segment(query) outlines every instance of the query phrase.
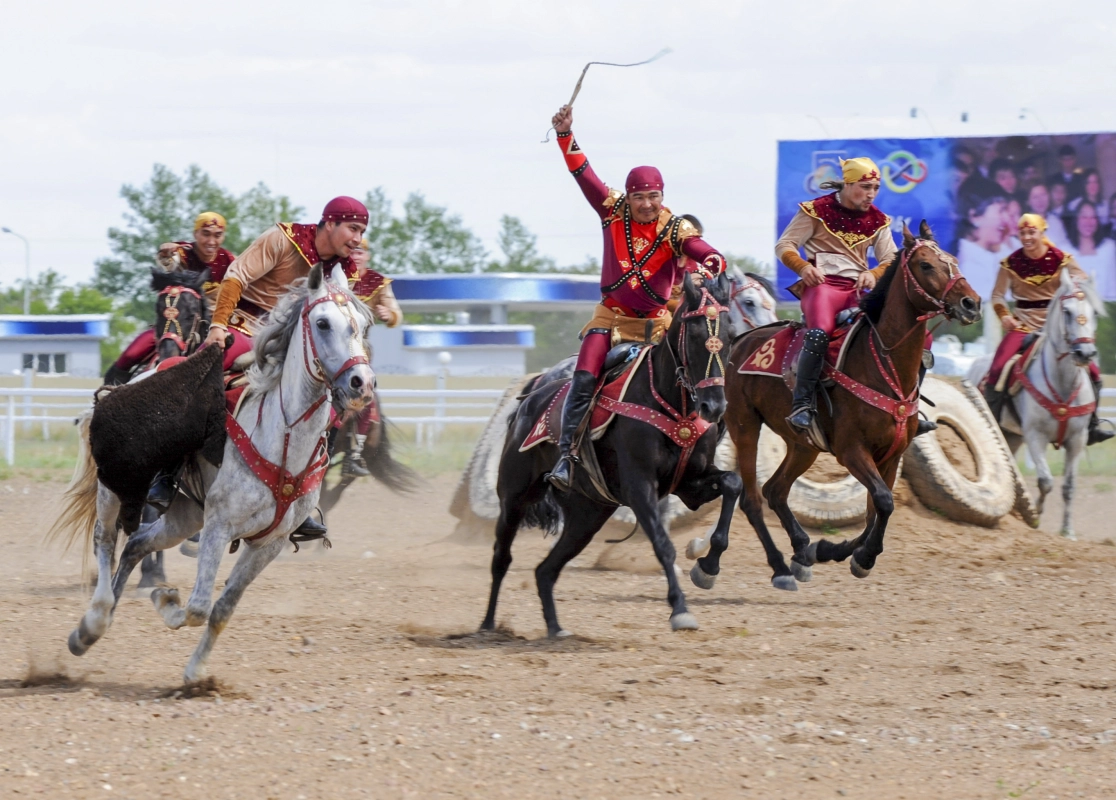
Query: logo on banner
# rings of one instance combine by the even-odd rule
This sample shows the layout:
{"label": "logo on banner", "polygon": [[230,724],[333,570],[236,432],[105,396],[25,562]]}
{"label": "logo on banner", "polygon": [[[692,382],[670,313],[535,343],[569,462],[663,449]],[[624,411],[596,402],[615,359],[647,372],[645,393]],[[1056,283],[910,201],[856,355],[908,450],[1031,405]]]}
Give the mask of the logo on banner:
{"label": "logo on banner", "polygon": [[897,150],[888,155],[881,165],[882,181],[886,187],[897,194],[901,194],[909,192],[928,177],[929,171],[926,163],[910,152],[905,150]]}
{"label": "logo on banner", "polygon": [[815,151],[812,155],[812,169],[804,182],[804,188],[807,193],[814,195],[822,193],[821,184],[828,181],[842,181],[843,172],[839,162],[847,157],[847,151],[840,151]]}

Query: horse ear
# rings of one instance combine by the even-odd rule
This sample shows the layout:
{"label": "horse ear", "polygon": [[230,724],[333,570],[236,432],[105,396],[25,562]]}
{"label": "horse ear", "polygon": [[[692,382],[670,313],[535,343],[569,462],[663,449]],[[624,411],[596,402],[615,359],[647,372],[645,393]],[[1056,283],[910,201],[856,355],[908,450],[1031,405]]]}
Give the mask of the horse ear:
{"label": "horse ear", "polygon": [[172,273],[166,271],[159,267],[154,267],[150,269],[151,275],[151,289],[156,292],[160,291],[170,285]]}
{"label": "horse ear", "polygon": [[919,229],[920,238],[929,241],[935,241],[933,232],[925,219],[922,219]]}
{"label": "horse ear", "polygon": [[330,281],[338,287],[346,287],[348,284],[346,275],[341,265],[337,264],[333,269],[330,276]]}
{"label": "horse ear", "polygon": [[902,228],[903,238],[903,245],[904,249],[908,249],[913,246],[916,240],[904,221]]}
{"label": "horse ear", "polygon": [[196,273],[196,277],[193,284],[195,288],[199,289],[203,288],[205,283],[209,281],[211,273],[210,268],[206,266],[200,273]]}
{"label": "horse ear", "polygon": [[309,290],[313,293],[318,292],[321,288],[323,281],[323,269],[320,263],[311,268],[308,278],[307,283]]}
{"label": "horse ear", "polygon": [[701,293],[699,289],[695,286],[693,278],[694,273],[687,273],[683,281],[683,290],[690,306],[695,307],[700,303]]}

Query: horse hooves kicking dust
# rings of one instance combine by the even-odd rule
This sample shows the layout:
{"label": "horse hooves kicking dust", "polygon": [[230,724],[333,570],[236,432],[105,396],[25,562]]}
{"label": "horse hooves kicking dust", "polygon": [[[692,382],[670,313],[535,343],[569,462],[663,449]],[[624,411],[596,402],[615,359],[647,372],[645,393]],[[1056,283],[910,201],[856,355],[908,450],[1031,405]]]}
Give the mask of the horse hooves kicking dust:
{"label": "horse hooves kicking dust", "polygon": [[786,591],[798,591],[797,581],[795,579],[792,575],[780,575],[772,578],[772,585],[774,588]]}
{"label": "horse hooves kicking dust", "polygon": [[699,564],[695,563],[690,572],[690,576],[693,583],[700,588],[708,590],[712,589],[716,580],[716,575],[709,575],[702,570]]}
{"label": "horse hooves kicking dust", "polygon": [[698,622],[692,613],[686,612],[673,615],[670,619],[672,631],[699,630]]}
{"label": "horse hooves kicking dust", "polygon": [[850,571],[853,576],[863,579],[869,577],[871,573],[871,570],[865,569],[858,564],[854,555],[850,557],[849,561],[850,563]]}
{"label": "horse hooves kicking dust", "polygon": [[812,581],[812,567],[804,565],[800,563],[792,558],[790,565],[791,570],[796,581],[804,583]]}

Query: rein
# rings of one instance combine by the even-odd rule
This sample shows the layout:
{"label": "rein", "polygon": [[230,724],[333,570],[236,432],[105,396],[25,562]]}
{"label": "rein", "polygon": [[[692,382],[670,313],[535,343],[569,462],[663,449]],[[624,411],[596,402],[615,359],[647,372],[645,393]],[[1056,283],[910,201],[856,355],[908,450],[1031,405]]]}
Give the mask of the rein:
{"label": "rein", "polygon": [[198,334],[198,328],[202,316],[200,312],[195,317],[187,336],[179,319],[178,302],[182,295],[190,295],[197,299],[200,303],[204,303],[199,292],[191,288],[182,286],[170,286],[163,289],[158,293],[158,297],[163,298],[165,303],[161,316],[163,320],[163,329],[156,346],[164,340],[171,340],[184,356],[188,353],[191,345],[196,346],[200,341]]}
{"label": "rein", "polygon": [[[329,464],[327,431],[323,431],[304,469],[296,475],[287,470],[288,449],[293,430],[299,425],[308,421],[331,398],[334,381],[349,368],[358,364],[368,364],[369,360],[349,298],[343,292],[331,292],[306,304],[301,312],[303,366],[313,382],[325,385],[325,391],[294,422],[289,422],[285,407],[281,379],[278,388],[280,412],[284,423],[283,451],[279,464],[272,463],[262,456],[251,440],[250,436],[231,413],[226,414],[226,430],[250,471],[271,491],[276,507],[272,523],[264,530],[243,539],[252,542],[268,535],[278,527],[291,505],[320,486]],[[308,315],[311,309],[325,302],[333,302],[351,319],[354,332],[350,344],[351,354],[358,346],[361,352],[352,356],[329,378],[317,353]],[[255,431],[262,426],[263,399],[260,400]]]}
{"label": "rein", "polygon": [[[901,260],[901,267],[904,284],[904,290],[908,300],[913,303],[911,292],[912,286],[920,299],[928,303],[932,310],[917,316],[914,324],[900,339],[890,346],[885,345],[881,336],[872,324],[872,330],[880,340],[881,346],[886,353],[895,349],[917,330],[918,326],[922,323],[939,316],[952,318],[953,308],[945,299],[953,288],[963,277],[959,270],[957,259],[941,250],[937,243],[929,240],[917,239],[911,247],[904,250]],[[950,277],[941,294],[941,298],[937,298],[927,292],[916,280],[909,265],[910,258],[915,252],[924,247],[930,248],[943,261],[949,266]],[[931,331],[936,330],[940,322]]]}

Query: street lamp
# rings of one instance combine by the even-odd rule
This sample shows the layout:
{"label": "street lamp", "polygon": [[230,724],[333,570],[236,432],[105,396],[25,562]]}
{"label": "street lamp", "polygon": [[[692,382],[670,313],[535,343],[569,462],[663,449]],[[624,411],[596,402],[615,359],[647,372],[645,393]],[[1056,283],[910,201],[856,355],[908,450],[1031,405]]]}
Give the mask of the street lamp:
{"label": "street lamp", "polygon": [[27,238],[7,227],[2,227],[0,230],[4,233],[10,234],[22,240],[25,246],[25,271],[24,302],[23,311],[24,315],[29,315],[30,311],[30,288],[31,282],[30,259],[30,245]]}

